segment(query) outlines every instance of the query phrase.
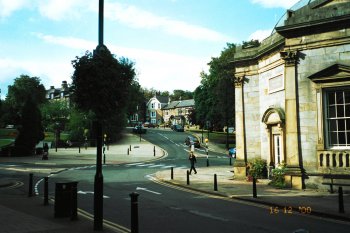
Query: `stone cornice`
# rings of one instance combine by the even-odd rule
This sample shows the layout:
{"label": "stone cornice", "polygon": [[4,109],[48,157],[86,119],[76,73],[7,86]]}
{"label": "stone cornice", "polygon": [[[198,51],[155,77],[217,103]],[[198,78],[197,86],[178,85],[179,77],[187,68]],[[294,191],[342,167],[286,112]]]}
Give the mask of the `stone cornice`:
{"label": "stone cornice", "polygon": [[349,26],[350,20],[350,15],[345,15],[347,16],[342,16],[340,17],[322,20],[319,20],[311,22],[307,22],[303,23],[284,26],[276,28],[276,31],[286,38],[290,38],[297,37],[303,35],[308,35],[328,31],[341,29]]}

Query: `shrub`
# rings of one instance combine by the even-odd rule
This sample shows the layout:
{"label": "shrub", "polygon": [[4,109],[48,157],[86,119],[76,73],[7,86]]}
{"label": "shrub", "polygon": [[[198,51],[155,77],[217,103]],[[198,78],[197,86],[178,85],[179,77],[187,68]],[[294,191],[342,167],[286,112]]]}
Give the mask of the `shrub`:
{"label": "shrub", "polygon": [[284,188],[286,186],[285,181],[285,177],[284,179],[285,173],[285,166],[284,164],[280,166],[279,166],[274,169],[272,169],[272,180],[269,184],[277,187]]}
{"label": "shrub", "polygon": [[260,159],[261,158],[257,158],[250,162],[248,166],[249,166],[249,175],[256,178],[266,178],[267,174],[267,165],[266,160]]}

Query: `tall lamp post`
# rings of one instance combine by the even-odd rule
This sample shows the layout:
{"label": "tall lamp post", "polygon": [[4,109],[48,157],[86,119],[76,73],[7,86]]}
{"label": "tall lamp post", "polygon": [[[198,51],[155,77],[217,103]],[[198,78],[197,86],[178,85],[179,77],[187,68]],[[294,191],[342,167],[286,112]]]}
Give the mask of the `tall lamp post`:
{"label": "tall lamp post", "polygon": [[[102,162],[102,125],[100,121],[94,121],[94,129],[96,134],[97,146],[96,169],[94,184],[94,230],[103,230],[103,185]],[[98,45],[94,53],[97,54],[104,49],[103,40],[103,16],[104,0],[99,0],[99,22],[98,33],[99,37],[98,38]]]}

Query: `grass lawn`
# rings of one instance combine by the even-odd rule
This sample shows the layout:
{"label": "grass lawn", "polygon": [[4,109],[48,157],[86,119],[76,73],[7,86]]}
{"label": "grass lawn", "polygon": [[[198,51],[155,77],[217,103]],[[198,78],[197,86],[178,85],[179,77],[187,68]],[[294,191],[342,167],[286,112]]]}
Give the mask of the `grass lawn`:
{"label": "grass lawn", "polygon": [[[216,143],[219,147],[226,148],[226,144],[227,134],[226,132],[220,132],[212,131],[214,132],[209,132],[209,142],[211,142]],[[228,139],[229,147],[235,147],[235,133],[229,133]],[[202,130],[201,129],[197,129],[193,127],[189,128],[186,129],[189,131],[198,134],[202,134]],[[207,130],[203,130],[203,137],[206,138],[208,137],[208,132]]]}
{"label": "grass lawn", "polygon": [[14,142],[14,140],[12,139],[0,139],[0,148],[6,146],[7,146]]}

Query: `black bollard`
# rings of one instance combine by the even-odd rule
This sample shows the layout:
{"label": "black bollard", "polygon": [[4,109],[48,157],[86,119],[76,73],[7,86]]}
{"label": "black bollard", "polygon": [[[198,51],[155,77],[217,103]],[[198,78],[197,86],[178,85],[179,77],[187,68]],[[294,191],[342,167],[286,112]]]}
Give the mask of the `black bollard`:
{"label": "black bollard", "polygon": [[229,160],[229,164],[231,167],[232,163],[232,158],[230,156]]}
{"label": "black bollard", "polygon": [[48,177],[44,177],[44,205],[49,205],[48,198]]}
{"label": "black bollard", "polygon": [[174,176],[173,175],[173,167],[171,167],[171,179],[172,181]]}
{"label": "black bollard", "polygon": [[139,194],[135,192],[134,192],[130,194],[131,200],[131,233],[138,233],[138,198]]}
{"label": "black bollard", "polygon": [[256,183],[256,179],[257,178],[253,177],[253,198],[257,198],[257,192]]}
{"label": "black bollard", "polygon": [[103,157],[103,164],[106,164],[106,156],[104,152]]}
{"label": "black bollard", "polygon": [[214,191],[218,191],[217,182],[217,176],[218,175],[214,174]]}
{"label": "black bollard", "polygon": [[81,153],[81,149],[79,144],[78,150],[79,148],[79,153]]}
{"label": "black bollard", "polygon": [[33,195],[33,175],[31,172],[29,175],[29,188],[28,197],[32,197]]}
{"label": "black bollard", "polygon": [[129,155],[129,147],[127,150],[127,155]]}
{"label": "black bollard", "polygon": [[342,187],[339,187],[338,189],[338,193],[339,209],[339,213],[345,213],[344,207],[343,196],[343,191]]}
{"label": "black bollard", "polygon": [[154,151],[153,149],[154,155],[155,157],[156,153],[155,146],[154,147]]}
{"label": "black bollard", "polygon": [[207,156],[206,163],[207,167],[209,167],[209,160]]}
{"label": "black bollard", "polygon": [[129,151],[131,151],[131,145],[129,145]]}
{"label": "black bollard", "polygon": [[187,185],[191,184],[190,183],[189,176],[189,171],[187,169]]}

